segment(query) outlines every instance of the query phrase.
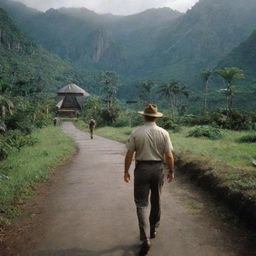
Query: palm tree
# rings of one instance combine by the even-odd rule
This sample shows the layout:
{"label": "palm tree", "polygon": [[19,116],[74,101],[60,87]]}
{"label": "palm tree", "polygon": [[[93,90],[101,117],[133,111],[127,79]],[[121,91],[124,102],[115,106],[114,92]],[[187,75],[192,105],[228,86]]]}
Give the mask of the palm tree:
{"label": "palm tree", "polygon": [[183,95],[187,97],[188,97],[189,93],[186,87],[185,86],[181,87],[180,82],[175,80],[173,80],[168,83],[163,83],[165,84],[160,85],[159,91],[158,91],[161,96],[165,97],[169,101],[171,109],[172,109],[172,115],[174,118],[177,114],[178,110],[178,104],[181,102],[178,102],[178,95]]}
{"label": "palm tree", "polygon": [[205,115],[207,113],[208,97],[208,88],[210,76],[212,75],[212,71],[208,70],[202,70],[201,73],[201,77],[203,78],[204,84],[204,111]]}
{"label": "palm tree", "polygon": [[226,68],[214,71],[219,75],[219,76],[223,78],[226,86],[226,88],[224,91],[224,95],[226,96],[227,100],[227,108],[229,117],[232,112],[233,100],[234,94],[234,90],[233,81],[241,79],[245,77],[243,70],[236,67],[226,67]]}

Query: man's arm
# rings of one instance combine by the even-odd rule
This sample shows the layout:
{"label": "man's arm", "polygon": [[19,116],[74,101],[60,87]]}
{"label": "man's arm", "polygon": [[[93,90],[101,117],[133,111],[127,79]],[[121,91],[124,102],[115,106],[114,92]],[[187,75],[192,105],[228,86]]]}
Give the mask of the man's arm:
{"label": "man's arm", "polygon": [[174,179],[174,158],[172,152],[169,152],[165,153],[166,160],[168,167],[169,171],[168,172],[167,178],[169,183],[173,181]]}
{"label": "man's arm", "polygon": [[128,150],[125,157],[125,164],[124,177],[124,181],[128,183],[130,180],[129,168],[130,168],[132,162],[134,151],[132,151]]}

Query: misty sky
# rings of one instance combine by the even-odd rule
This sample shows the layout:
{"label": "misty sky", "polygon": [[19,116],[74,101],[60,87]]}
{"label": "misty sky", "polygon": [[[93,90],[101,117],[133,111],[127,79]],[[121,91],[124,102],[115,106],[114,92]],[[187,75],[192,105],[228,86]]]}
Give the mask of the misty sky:
{"label": "misty sky", "polygon": [[137,13],[145,10],[150,8],[167,7],[178,10],[183,12],[192,7],[199,0],[17,0],[22,2],[31,7],[36,8],[42,10],[46,10],[50,8],[69,7],[73,6],[74,7],[85,7],[89,9],[93,10],[99,13],[109,13],[125,15],[130,14]]}

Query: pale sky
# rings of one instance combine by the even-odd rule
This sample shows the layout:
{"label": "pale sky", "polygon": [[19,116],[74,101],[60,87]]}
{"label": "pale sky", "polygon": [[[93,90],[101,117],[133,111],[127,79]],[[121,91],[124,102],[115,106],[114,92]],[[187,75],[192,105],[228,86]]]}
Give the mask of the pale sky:
{"label": "pale sky", "polygon": [[126,15],[136,13],[152,8],[167,7],[184,12],[191,7],[200,0],[17,0],[22,2],[28,6],[44,11],[50,8],[69,7],[85,7],[98,13],[109,13],[122,15]]}

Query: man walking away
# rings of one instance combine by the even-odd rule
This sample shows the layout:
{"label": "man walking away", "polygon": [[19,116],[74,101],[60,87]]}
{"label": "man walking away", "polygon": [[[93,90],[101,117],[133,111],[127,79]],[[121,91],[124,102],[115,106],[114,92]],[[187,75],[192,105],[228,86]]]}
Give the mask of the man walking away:
{"label": "man walking away", "polygon": [[94,130],[96,126],[96,121],[94,119],[90,119],[89,123],[90,135],[91,139],[93,139]]}
{"label": "man walking away", "polygon": [[[137,210],[137,215],[139,224],[140,236],[142,243],[140,251],[140,255],[147,255],[151,245],[150,240],[156,237],[157,229],[160,223],[160,216],[161,212],[160,197],[161,192],[164,181],[163,162],[165,157],[169,169],[167,177],[168,182],[172,182],[174,178],[174,160],[172,152],[173,148],[168,132],[156,124],[157,117],[163,117],[163,114],[157,111],[157,105],[150,104],[145,107],[144,111],[138,112],[138,113],[143,115],[145,122],[143,126],[139,127],[132,132],[127,144],[127,151],[125,159],[124,181],[128,183],[130,179],[129,169],[135,152],[136,166],[134,172],[134,198]],[[151,206],[149,220],[146,212],[148,205],[149,193],[150,197]]]}

